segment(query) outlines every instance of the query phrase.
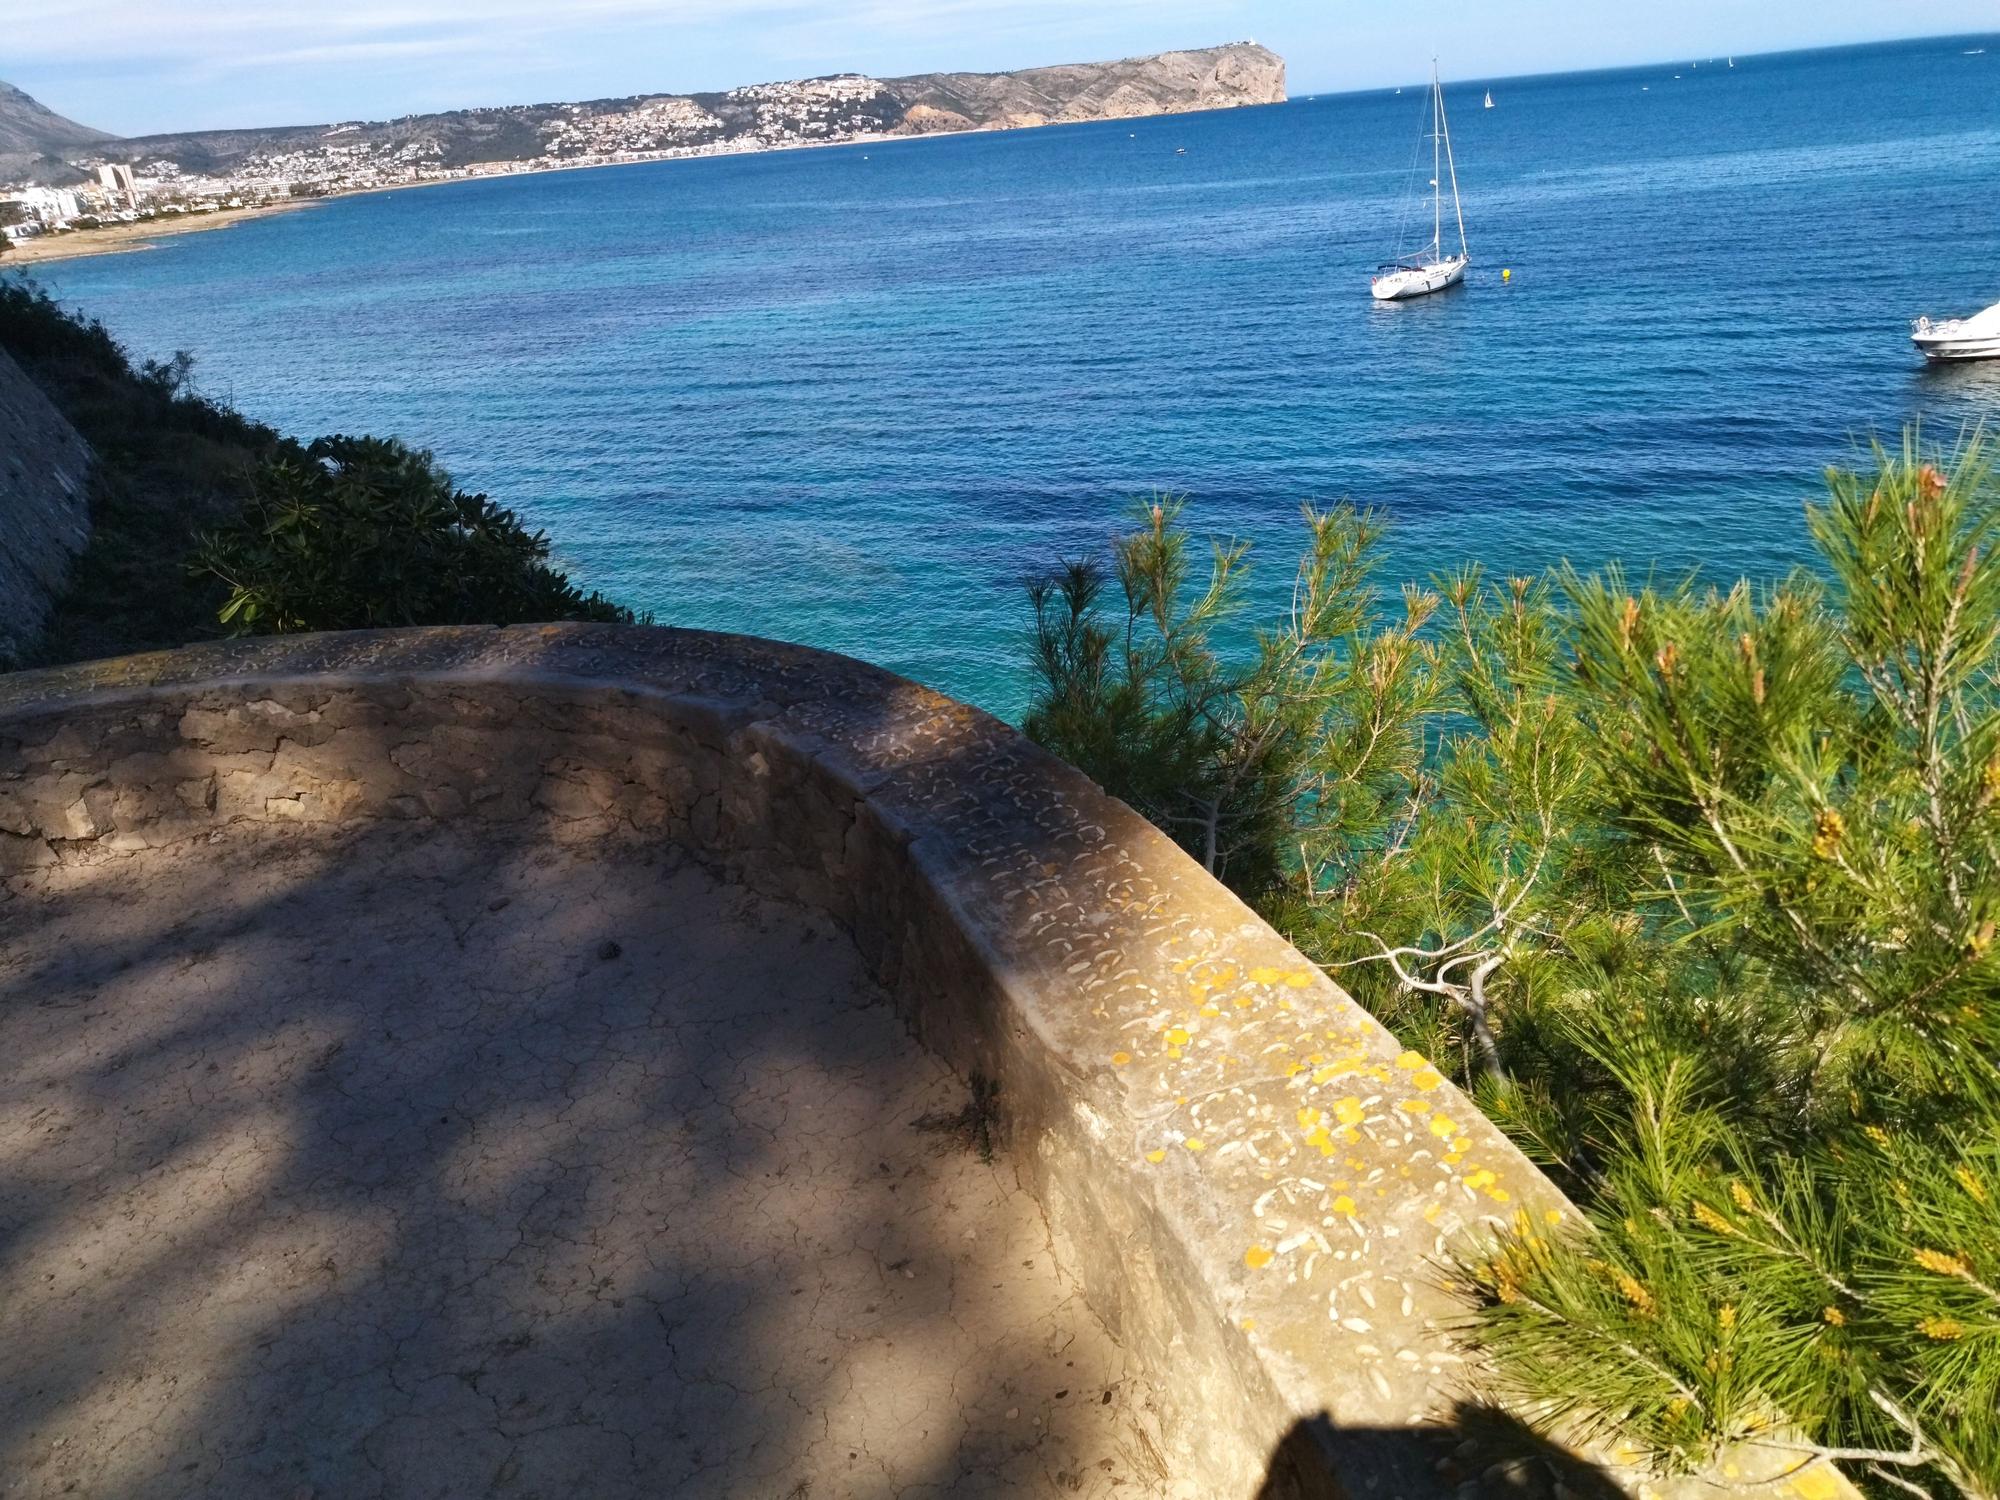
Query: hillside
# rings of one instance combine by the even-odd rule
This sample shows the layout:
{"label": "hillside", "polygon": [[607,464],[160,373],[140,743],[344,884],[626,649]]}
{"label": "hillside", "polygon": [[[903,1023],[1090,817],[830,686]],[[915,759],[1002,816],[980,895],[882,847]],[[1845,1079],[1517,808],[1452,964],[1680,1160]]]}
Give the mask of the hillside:
{"label": "hillside", "polygon": [[21,90],[0,80],[0,181],[35,177],[65,181],[79,175],[68,159],[117,138],[58,115]]}
{"label": "hillside", "polygon": [[328,190],[453,174],[484,165],[563,164],[840,141],[884,134],[1008,128],[1281,102],[1285,96],[1284,60],[1252,42],[1131,59],[987,74],[939,73],[883,80],[847,75],[747,86],[720,92],[482,108],[380,121],[192,132],[118,140],[64,122],[14,90],[26,113],[82,135],[69,141],[49,125],[35,139],[42,156],[30,176],[52,181],[89,159],[122,160],[152,179],[237,179],[308,184]]}
{"label": "hillside", "polygon": [[949,128],[994,128],[1184,112],[1248,104],[1281,102],[1285,97],[1285,64],[1276,54],[1251,42],[1215,48],[1172,52],[1116,62],[1051,66],[1010,73],[938,73],[888,80],[885,86],[904,108],[903,128],[912,129],[911,113],[931,110],[952,115],[964,123]]}

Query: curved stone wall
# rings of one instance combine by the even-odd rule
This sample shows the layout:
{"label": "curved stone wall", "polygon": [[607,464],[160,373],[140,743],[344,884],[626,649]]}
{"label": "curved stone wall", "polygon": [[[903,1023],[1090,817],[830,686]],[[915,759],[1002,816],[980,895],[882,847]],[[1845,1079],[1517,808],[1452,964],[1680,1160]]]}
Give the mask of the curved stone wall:
{"label": "curved stone wall", "polygon": [[616,829],[678,842],[748,885],[822,909],[845,926],[920,1038],[962,1072],[996,1080],[1002,1131],[1097,1314],[1160,1378],[1168,1461],[1204,1495],[1250,1496],[1280,1464],[1264,1493],[1436,1494],[1460,1481],[1416,1429],[1449,1407],[1463,1371],[1433,1263],[1456,1234],[1493,1222],[1558,1223],[1573,1210],[1465,1098],[1143,820],[995,719],[879,670],[804,648],[685,631],[569,626],[370,632],[205,647],[0,679],[0,869],[196,839],[229,822],[474,819],[582,839]]}

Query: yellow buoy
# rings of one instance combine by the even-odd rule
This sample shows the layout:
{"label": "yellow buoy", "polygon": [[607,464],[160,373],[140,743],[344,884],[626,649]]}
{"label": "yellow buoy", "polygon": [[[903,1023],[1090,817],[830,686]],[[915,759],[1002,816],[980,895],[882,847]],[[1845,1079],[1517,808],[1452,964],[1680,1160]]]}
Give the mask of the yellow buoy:
{"label": "yellow buoy", "polygon": [[1511,279],[1511,268],[1503,268],[1502,275],[1503,282],[1509,282]]}

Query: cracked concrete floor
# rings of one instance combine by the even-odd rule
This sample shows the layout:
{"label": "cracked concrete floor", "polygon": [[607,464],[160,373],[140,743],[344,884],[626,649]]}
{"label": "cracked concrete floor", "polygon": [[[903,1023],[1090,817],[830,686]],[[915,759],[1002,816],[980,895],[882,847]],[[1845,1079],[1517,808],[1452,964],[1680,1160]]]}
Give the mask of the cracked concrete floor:
{"label": "cracked concrete floor", "polygon": [[328,839],[261,833],[16,877],[0,890],[0,1496],[578,1496],[879,1497],[1174,1494],[1151,1456],[1144,1386],[1052,1260],[1045,1222],[1008,1167],[914,1122],[963,1107],[965,1089],[911,1041],[850,946],[821,919],[719,884],[672,854],[503,845],[472,835],[389,828]]}

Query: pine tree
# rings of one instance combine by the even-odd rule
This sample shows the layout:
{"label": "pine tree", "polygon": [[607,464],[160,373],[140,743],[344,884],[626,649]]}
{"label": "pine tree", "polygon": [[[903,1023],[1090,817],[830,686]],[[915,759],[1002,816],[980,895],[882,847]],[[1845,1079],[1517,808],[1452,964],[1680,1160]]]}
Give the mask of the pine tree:
{"label": "pine tree", "polygon": [[1768,589],[1634,586],[1619,570],[1494,583],[1468,568],[1386,609],[1370,584],[1382,522],[1346,507],[1312,511],[1290,612],[1235,661],[1214,642],[1243,605],[1248,548],[1220,544],[1195,603],[1179,502],[1154,504],[1115,553],[1115,612],[1101,570],[1079,562],[1035,592],[1042,690],[1028,728],[1182,839],[1413,1044],[1442,1061],[1587,1210],[1588,1231],[1555,1240],[1524,1226],[1460,1267],[1475,1340],[1507,1393],[1559,1431],[1617,1435],[1665,1469],[1704,1469],[1741,1444],[1836,1458],[1870,1484],[2000,1497],[2000,741],[2000,561],[1992,556],[2000,496],[1977,440],[1934,462],[1914,434],[1865,474],[1837,472],[1806,520],[1822,565]]}

